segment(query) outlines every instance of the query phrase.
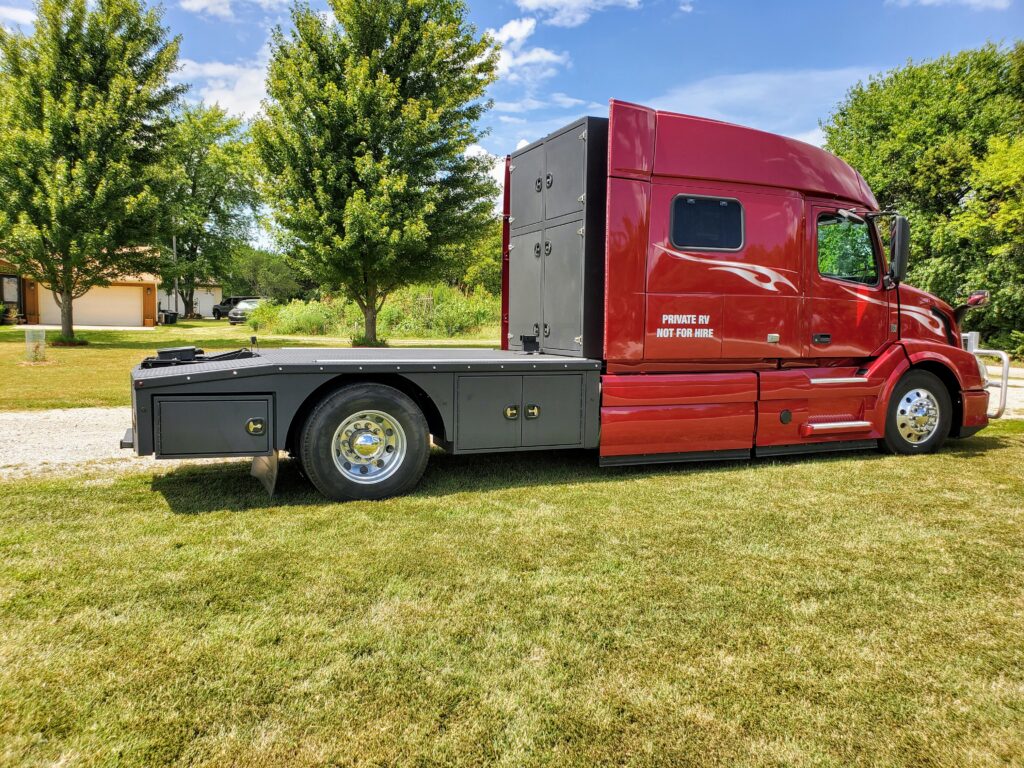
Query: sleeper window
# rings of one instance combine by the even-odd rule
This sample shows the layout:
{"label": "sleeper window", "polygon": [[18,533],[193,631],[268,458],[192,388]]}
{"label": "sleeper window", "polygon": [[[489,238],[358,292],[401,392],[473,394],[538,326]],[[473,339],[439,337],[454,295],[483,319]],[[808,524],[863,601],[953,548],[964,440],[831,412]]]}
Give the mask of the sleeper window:
{"label": "sleeper window", "polygon": [[878,270],[870,234],[869,225],[865,222],[857,222],[845,219],[837,215],[828,214],[819,217],[817,224],[818,258],[819,273],[825,276],[867,284],[876,284],[878,279]]}
{"label": "sleeper window", "polygon": [[674,247],[702,250],[739,250],[743,245],[744,238],[742,206],[738,200],[680,195],[674,198],[671,219],[671,240]]}

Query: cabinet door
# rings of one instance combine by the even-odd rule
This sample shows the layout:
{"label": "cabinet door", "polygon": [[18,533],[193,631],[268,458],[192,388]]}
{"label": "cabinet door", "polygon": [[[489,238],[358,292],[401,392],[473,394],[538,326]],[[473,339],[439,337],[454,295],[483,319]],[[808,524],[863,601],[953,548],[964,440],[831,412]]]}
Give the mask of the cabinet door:
{"label": "cabinet door", "polygon": [[535,148],[513,158],[511,162],[514,167],[510,177],[510,227],[515,229],[537,223],[543,219],[544,146],[540,145]]}
{"label": "cabinet door", "polygon": [[486,375],[482,376],[460,376],[457,380],[457,430],[456,447],[461,450],[471,450],[513,448],[520,446],[521,432],[522,377],[514,375]]}
{"label": "cabinet door", "polygon": [[544,265],[542,349],[574,353],[580,353],[582,349],[583,261],[584,238],[578,232],[583,225],[581,220],[544,230]]}
{"label": "cabinet door", "polygon": [[580,199],[584,192],[586,167],[586,141],[579,138],[585,130],[581,125],[546,142],[546,165],[544,183],[545,209],[544,214],[547,221],[565,215],[582,212],[585,203]]}
{"label": "cabinet door", "polygon": [[542,314],[541,298],[542,258],[542,231],[537,231],[528,234],[512,237],[509,259],[509,323],[510,345],[515,348],[521,348],[520,335],[540,337]]}
{"label": "cabinet door", "polygon": [[557,374],[553,375],[528,375],[523,377],[522,442],[523,447],[580,445],[582,438],[583,405],[583,391],[582,376],[578,374]]}

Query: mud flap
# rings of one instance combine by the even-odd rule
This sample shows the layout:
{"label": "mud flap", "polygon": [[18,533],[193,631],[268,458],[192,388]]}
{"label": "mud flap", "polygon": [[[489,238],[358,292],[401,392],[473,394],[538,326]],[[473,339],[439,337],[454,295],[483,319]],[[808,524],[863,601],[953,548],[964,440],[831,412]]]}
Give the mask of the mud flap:
{"label": "mud flap", "polygon": [[273,496],[278,475],[279,457],[278,451],[274,451],[269,456],[258,456],[253,458],[250,474],[260,481],[270,496]]}

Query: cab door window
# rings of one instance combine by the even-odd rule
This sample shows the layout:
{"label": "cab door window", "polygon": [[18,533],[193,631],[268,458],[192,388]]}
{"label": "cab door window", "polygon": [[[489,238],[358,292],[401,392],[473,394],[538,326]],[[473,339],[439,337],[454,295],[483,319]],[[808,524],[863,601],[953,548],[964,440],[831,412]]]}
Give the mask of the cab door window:
{"label": "cab door window", "polygon": [[879,278],[879,271],[868,223],[853,221],[834,214],[824,214],[818,217],[817,226],[818,268],[822,276],[869,285],[877,285]]}

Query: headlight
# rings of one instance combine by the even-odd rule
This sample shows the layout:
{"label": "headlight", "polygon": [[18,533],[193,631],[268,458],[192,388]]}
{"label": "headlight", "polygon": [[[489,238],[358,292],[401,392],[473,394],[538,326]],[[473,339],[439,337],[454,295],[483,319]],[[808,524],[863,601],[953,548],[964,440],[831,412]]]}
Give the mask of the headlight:
{"label": "headlight", "polygon": [[978,366],[979,374],[981,378],[983,388],[987,388],[989,381],[987,367],[985,363],[981,357],[976,355],[975,357]]}

